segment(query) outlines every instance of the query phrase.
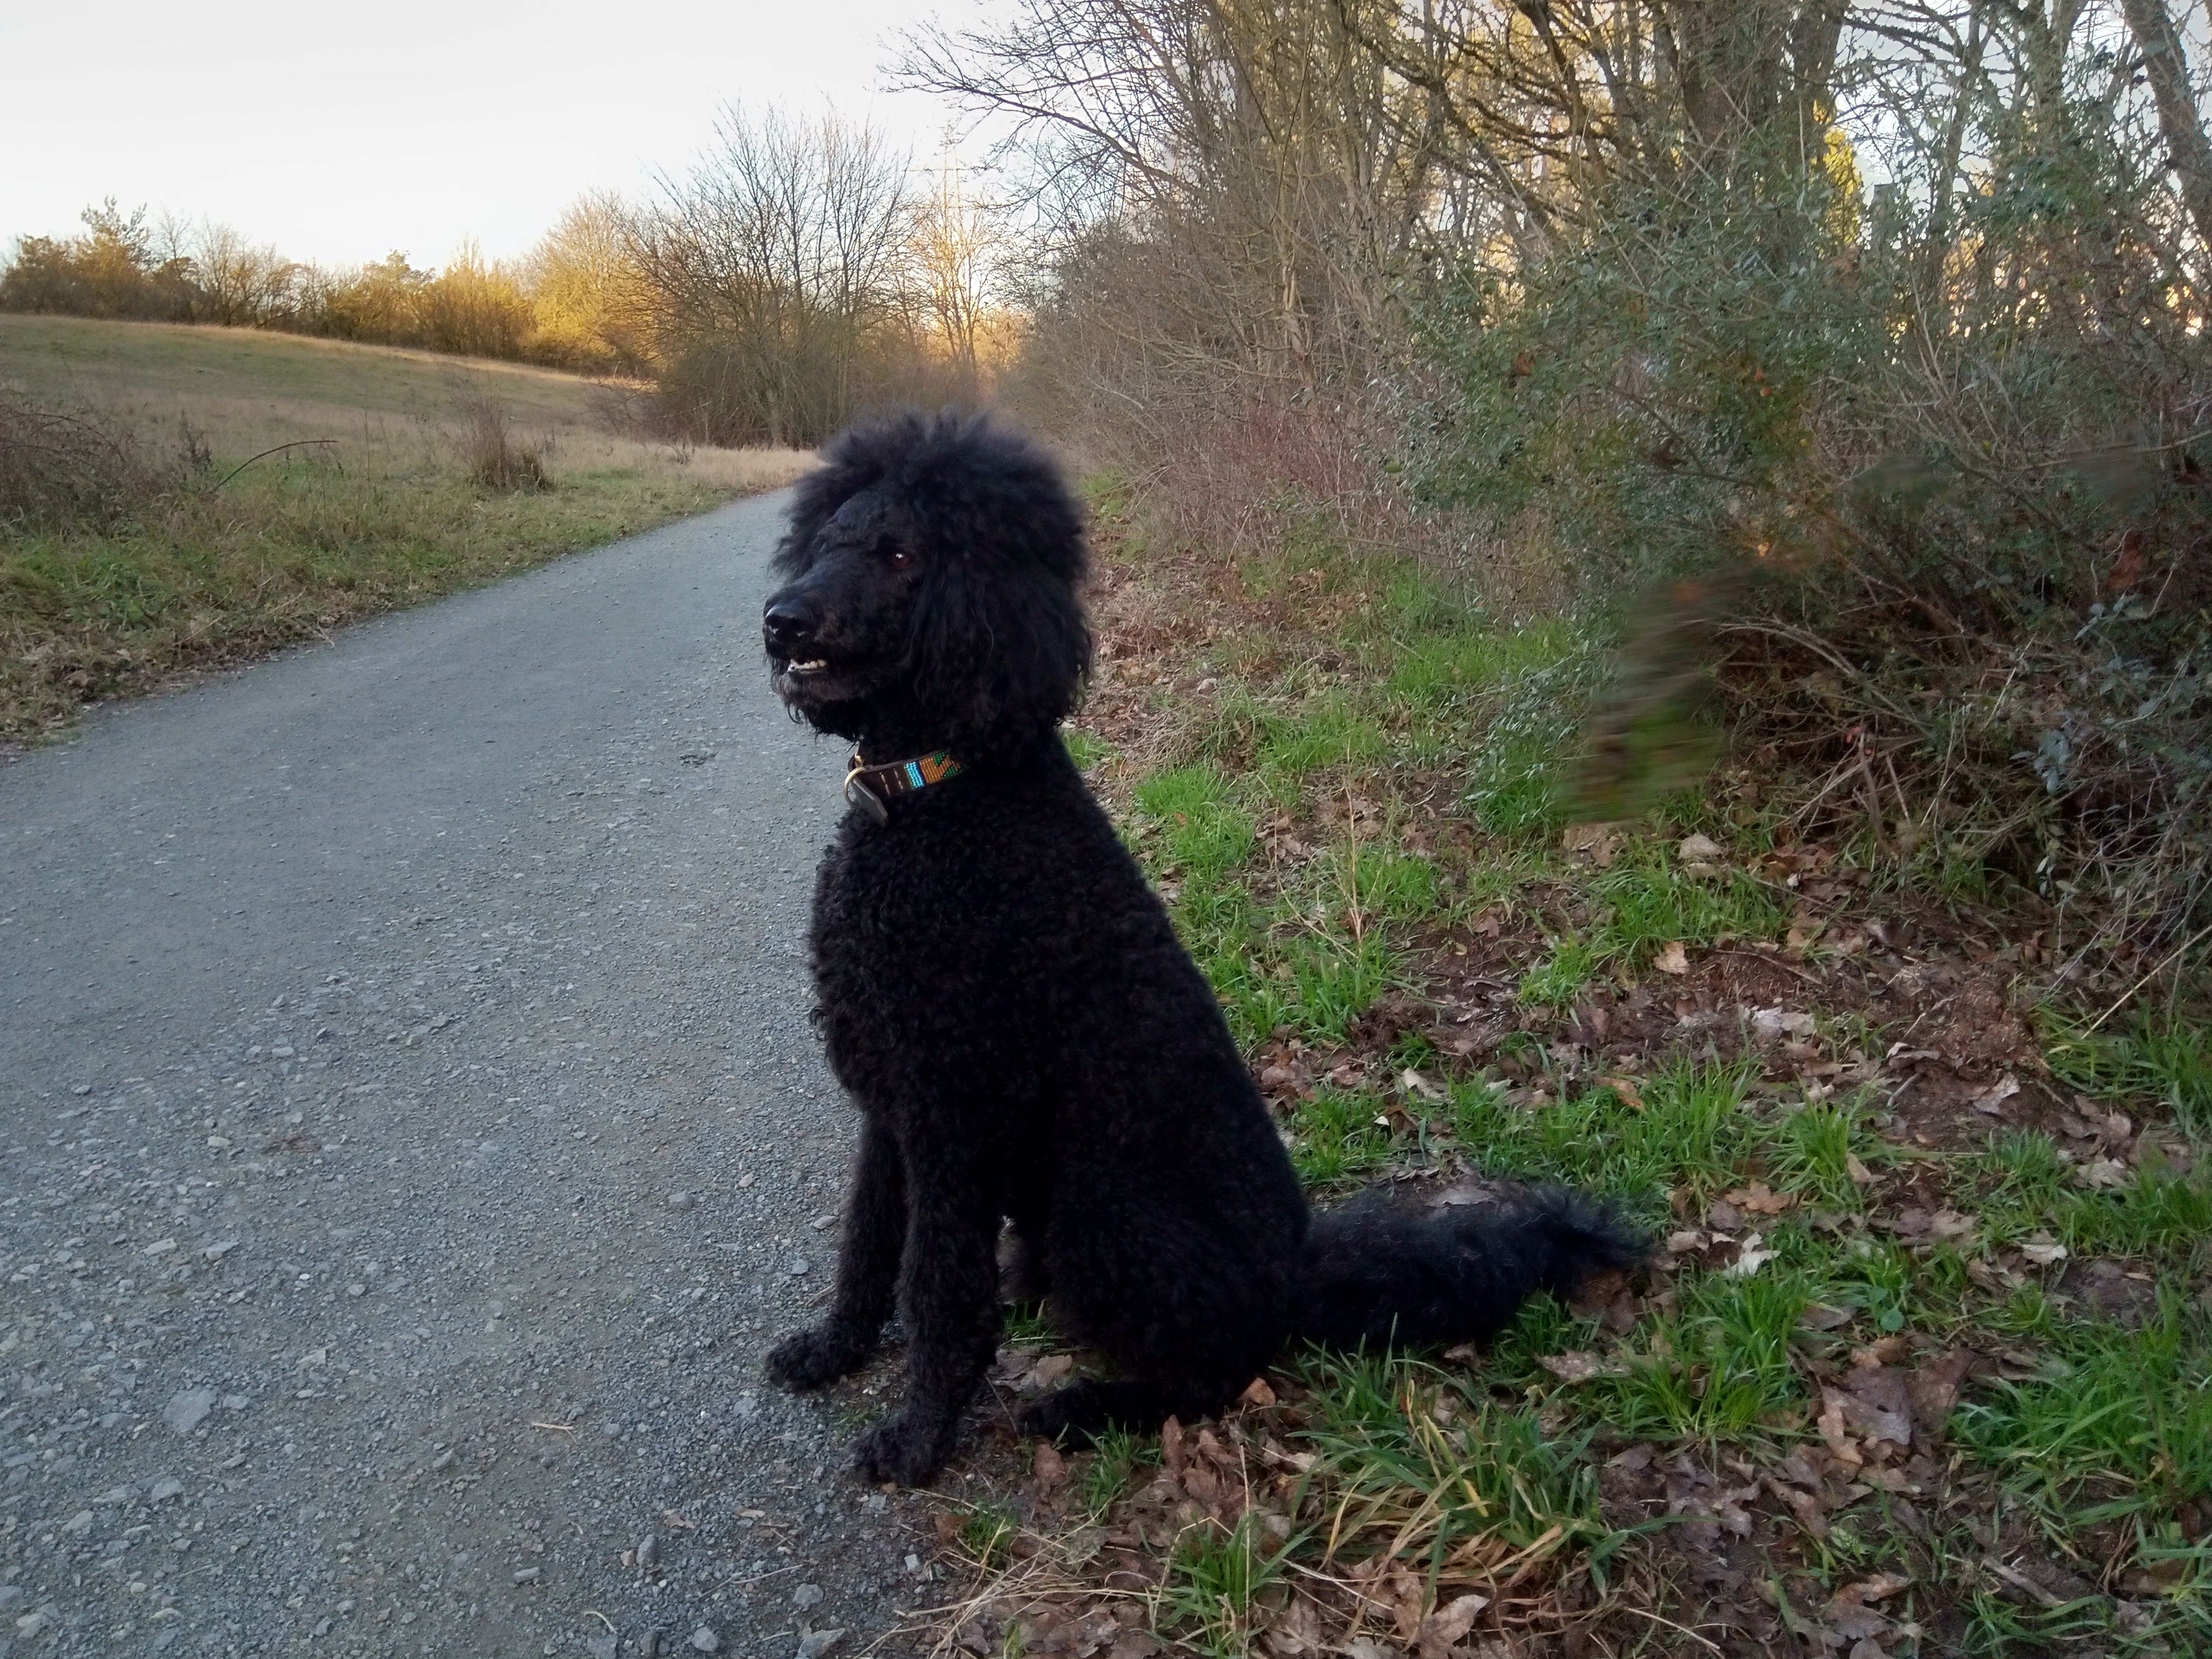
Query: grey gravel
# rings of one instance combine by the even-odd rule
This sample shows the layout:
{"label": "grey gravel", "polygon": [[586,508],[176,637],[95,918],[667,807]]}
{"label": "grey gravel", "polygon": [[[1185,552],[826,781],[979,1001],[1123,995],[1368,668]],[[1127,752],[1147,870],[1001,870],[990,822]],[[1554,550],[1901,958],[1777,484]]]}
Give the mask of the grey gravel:
{"label": "grey gravel", "polygon": [[[760,1355],[809,1310],[827,1274],[791,1271],[837,1194],[852,1126],[806,1024],[801,939],[812,866],[836,818],[842,755],[784,720],[758,663],[757,617],[780,503],[770,497],[574,557],[167,696],[97,712],[74,738],[0,765],[0,1639],[10,1654],[630,1655],[653,1627],[710,1630],[735,1652],[788,1653],[792,1580],[819,1584],[869,1639],[890,1628],[920,1508],[905,1494],[878,1510],[842,1472],[854,1408],[760,1388]],[[651,1576],[620,1560],[649,1531],[659,1540]]]}
{"label": "grey gravel", "polygon": [[719,1635],[710,1627],[702,1625],[692,1632],[688,1645],[700,1652],[711,1653],[718,1651],[721,1645]]}

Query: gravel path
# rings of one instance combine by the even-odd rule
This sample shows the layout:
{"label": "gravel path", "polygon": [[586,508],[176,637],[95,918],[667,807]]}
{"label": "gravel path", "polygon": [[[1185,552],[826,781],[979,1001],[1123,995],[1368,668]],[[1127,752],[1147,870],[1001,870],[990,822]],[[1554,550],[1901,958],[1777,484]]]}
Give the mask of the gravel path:
{"label": "gravel path", "polygon": [[762,1386],[759,1354],[829,1283],[848,1121],[806,1024],[800,939],[813,862],[836,818],[841,757],[782,717],[761,669],[757,624],[781,498],[762,497],[343,635],[184,694],[103,713],[78,739],[0,769],[0,1655],[748,1653],[856,1652],[927,1592],[908,1565],[909,1500],[863,1491],[841,1472],[851,1423]]}

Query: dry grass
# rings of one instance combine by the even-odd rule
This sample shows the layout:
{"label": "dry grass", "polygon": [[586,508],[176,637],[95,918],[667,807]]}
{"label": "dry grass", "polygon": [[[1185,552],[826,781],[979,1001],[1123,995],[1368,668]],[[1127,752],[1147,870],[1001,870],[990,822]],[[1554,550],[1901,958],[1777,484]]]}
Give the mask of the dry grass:
{"label": "dry grass", "polygon": [[[240,331],[0,315],[0,395],[10,414],[0,470],[24,475],[0,510],[0,743],[28,741],[64,726],[84,703],[156,686],[175,675],[247,659],[373,611],[416,602],[790,481],[810,460],[801,451],[712,451],[641,441],[604,429],[601,387],[549,371]],[[58,436],[100,464],[95,475],[46,454]]]}

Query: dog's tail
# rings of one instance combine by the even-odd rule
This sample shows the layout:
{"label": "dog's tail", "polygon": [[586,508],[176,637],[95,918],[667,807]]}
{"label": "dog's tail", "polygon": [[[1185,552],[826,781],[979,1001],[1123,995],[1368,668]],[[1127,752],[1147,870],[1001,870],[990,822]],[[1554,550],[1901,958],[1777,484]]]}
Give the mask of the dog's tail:
{"label": "dog's tail", "polygon": [[1602,1202],[1565,1187],[1543,1186],[1516,1190],[1498,1201],[1422,1209],[1391,1203],[1389,1190],[1381,1188],[1315,1218],[1293,1319],[1294,1335],[1336,1347],[1413,1346],[1482,1340],[1503,1328],[1526,1298],[1539,1289],[1569,1296],[1589,1275],[1608,1269],[1627,1270],[1646,1258],[1650,1243]]}

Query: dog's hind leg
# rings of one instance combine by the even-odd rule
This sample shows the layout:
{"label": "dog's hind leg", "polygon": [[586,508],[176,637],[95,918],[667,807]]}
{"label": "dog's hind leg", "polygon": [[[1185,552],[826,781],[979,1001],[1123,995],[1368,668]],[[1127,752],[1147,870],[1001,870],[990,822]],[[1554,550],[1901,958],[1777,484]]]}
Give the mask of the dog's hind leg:
{"label": "dog's hind leg", "polygon": [[871,1117],[866,1121],[845,1215],[834,1303],[821,1325],[789,1334],[767,1357],[766,1368],[774,1380],[793,1389],[817,1389],[864,1365],[873,1352],[892,1307],[908,1218],[905,1175],[896,1139]]}
{"label": "dog's hind leg", "polygon": [[1000,1325],[994,1250],[1000,1213],[997,1206],[960,1190],[964,1183],[949,1180],[935,1185],[926,1172],[913,1172],[914,1202],[907,1246],[902,1310],[909,1334],[907,1395],[898,1413],[863,1436],[855,1447],[855,1466],[865,1480],[921,1486],[933,1476],[957,1444],[963,1413],[975,1394],[997,1347]]}
{"label": "dog's hind leg", "polygon": [[1157,1429],[1171,1415],[1187,1422],[1217,1415],[1234,1400],[1239,1388],[1232,1383],[1216,1389],[1170,1389],[1145,1380],[1085,1380],[1060,1388],[1019,1412],[1018,1431],[1074,1447],[1085,1446],[1107,1430],[1119,1428],[1149,1432]]}

